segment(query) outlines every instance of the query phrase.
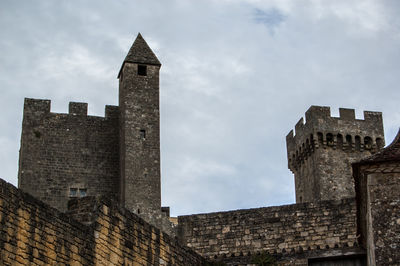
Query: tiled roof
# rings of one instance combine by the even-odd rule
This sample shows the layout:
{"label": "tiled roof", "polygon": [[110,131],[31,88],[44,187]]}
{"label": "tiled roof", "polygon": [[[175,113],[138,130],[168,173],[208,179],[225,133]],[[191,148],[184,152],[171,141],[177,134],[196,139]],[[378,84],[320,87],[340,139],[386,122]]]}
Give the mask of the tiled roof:
{"label": "tiled roof", "polygon": [[400,161],[400,128],[397,134],[397,135],[392,143],[388,146],[379,152],[358,162],[357,164],[367,164],[372,163],[385,162]]}

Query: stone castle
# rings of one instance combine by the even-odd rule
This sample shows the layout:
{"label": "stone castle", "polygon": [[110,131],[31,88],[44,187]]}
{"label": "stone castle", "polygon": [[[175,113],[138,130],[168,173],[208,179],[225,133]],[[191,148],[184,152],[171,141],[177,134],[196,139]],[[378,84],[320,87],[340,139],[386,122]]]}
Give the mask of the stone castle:
{"label": "stone castle", "polygon": [[6,265],[253,265],[400,265],[400,150],[400,132],[392,144],[385,148],[382,115],[378,112],[364,112],[364,120],[356,119],[353,109],[340,109],[340,117],[331,117],[329,107],[311,106],[305,115],[306,123],[301,119],[286,137],[289,168],[295,175],[296,204],[281,206],[181,216],[174,222],[169,216],[169,207],[161,207],[160,159],[159,72],[162,65],[139,33],[119,70],[119,106],[105,106],[105,117],[87,116],[87,103],[70,103],[68,114],[51,113],[49,100],[25,99],[18,179],[19,190],[4,181],[0,181],[0,263]]}

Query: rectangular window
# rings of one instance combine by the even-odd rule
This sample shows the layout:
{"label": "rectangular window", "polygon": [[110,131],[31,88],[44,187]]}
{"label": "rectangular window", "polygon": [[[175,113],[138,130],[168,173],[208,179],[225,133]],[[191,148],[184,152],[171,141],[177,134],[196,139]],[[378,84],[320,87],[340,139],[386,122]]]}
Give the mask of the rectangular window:
{"label": "rectangular window", "polygon": [[143,76],[147,76],[147,66],[145,65],[138,65],[138,75]]}
{"label": "rectangular window", "polygon": [[70,188],[69,195],[71,197],[77,197],[77,193],[78,189],[76,188]]}
{"label": "rectangular window", "polygon": [[80,195],[78,196],[82,197],[85,197],[87,194],[87,189],[79,189],[79,193]]}

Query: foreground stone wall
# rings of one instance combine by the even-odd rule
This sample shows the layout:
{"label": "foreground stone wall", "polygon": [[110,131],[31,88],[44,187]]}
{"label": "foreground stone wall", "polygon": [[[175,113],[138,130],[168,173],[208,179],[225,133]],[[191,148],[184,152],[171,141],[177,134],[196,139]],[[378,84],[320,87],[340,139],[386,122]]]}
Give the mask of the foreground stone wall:
{"label": "foreground stone wall", "polygon": [[0,265],[58,265],[62,264],[75,265],[194,265],[200,265],[205,262],[200,255],[182,246],[174,239],[147,223],[136,215],[110,202],[106,202],[90,197],[72,200],[68,214],[64,214],[38,200],[0,179]]}
{"label": "foreground stone wall", "polygon": [[53,265],[62,263],[74,265],[93,265],[95,260],[94,256],[94,235],[90,227],[82,225],[29,195],[21,192],[16,188],[0,179],[0,265]]}
{"label": "foreground stone wall", "polygon": [[354,198],[335,201],[327,201],[316,203],[305,203],[282,206],[194,215],[178,217],[178,225],[179,237],[182,242],[200,254],[208,258],[215,259],[222,258],[226,260],[233,257],[241,258],[245,256],[265,251],[277,257],[281,257],[285,260],[292,257],[296,260],[301,260],[307,264],[307,257],[317,253],[326,252],[337,255],[345,250],[357,248],[356,225],[356,207]]}

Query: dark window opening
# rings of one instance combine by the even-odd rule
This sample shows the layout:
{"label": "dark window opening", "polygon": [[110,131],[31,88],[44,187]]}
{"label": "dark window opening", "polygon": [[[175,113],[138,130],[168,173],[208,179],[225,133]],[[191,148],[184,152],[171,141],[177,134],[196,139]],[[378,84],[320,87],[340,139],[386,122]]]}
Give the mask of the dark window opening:
{"label": "dark window opening", "polygon": [[142,129],[141,131],[140,129],[140,137],[142,140],[146,139],[146,131]]}
{"label": "dark window opening", "polygon": [[371,149],[372,147],[372,139],[368,136],[364,138],[364,143],[365,149]]}
{"label": "dark window opening", "polygon": [[41,133],[38,131],[34,131],[35,136],[36,138],[40,138],[41,137]]}
{"label": "dark window opening", "polygon": [[319,145],[321,145],[322,147],[323,143],[323,134],[320,132],[317,133],[318,141]]}
{"label": "dark window opening", "polygon": [[326,136],[327,145],[329,146],[333,146],[334,145],[334,141],[333,136],[331,133],[328,133]]}
{"label": "dark window opening", "polygon": [[140,214],[140,209],[139,210],[138,208],[137,213]]}
{"label": "dark window opening", "polygon": [[78,189],[76,188],[70,188],[69,195],[71,197],[77,197],[77,195]]}
{"label": "dark window opening", "polygon": [[349,151],[352,147],[352,136],[350,135],[346,135],[346,142],[348,146]]}
{"label": "dark window opening", "polygon": [[355,136],[355,148],[356,150],[360,150],[361,148],[361,140],[360,136]]}
{"label": "dark window opening", "polygon": [[147,76],[147,66],[145,65],[138,65],[138,75],[143,76]]}
{"label": "dark window opening", "polygon": [[340,149],[342,149],[343,145],[343,136],[340,134],[338,134],[337,137],[337,147]]}

